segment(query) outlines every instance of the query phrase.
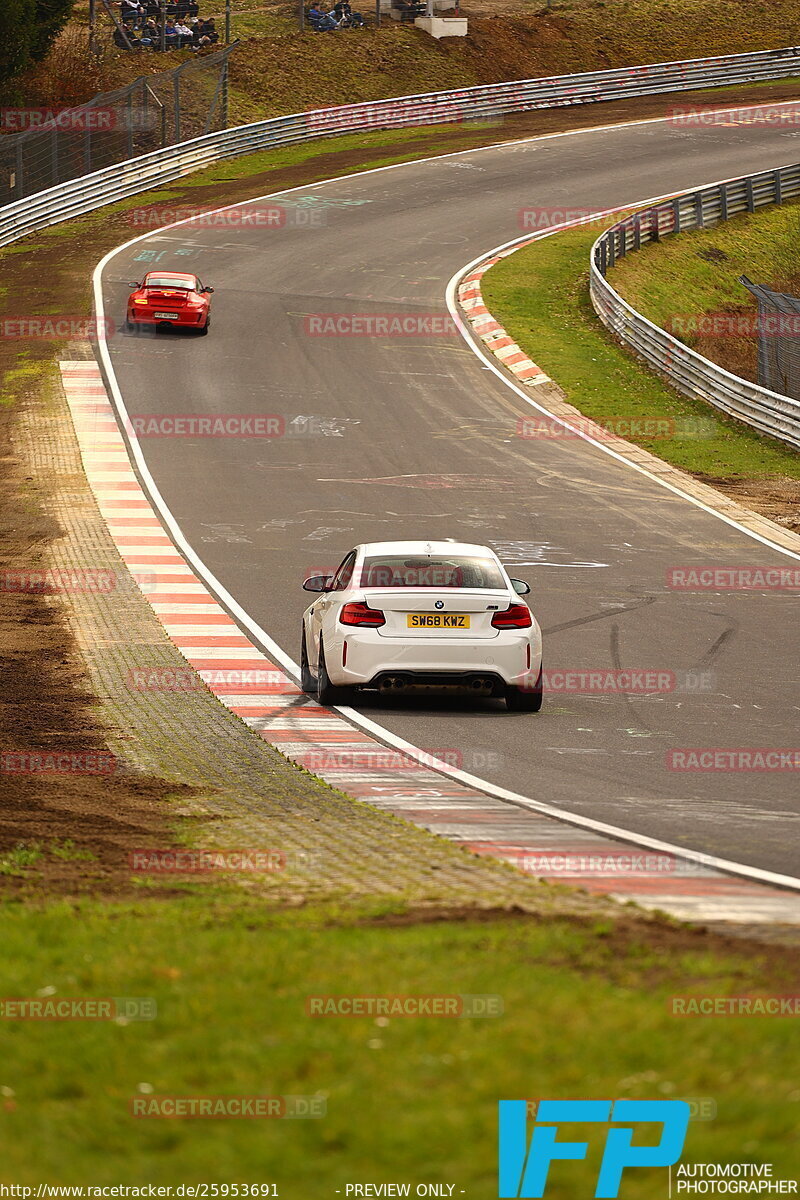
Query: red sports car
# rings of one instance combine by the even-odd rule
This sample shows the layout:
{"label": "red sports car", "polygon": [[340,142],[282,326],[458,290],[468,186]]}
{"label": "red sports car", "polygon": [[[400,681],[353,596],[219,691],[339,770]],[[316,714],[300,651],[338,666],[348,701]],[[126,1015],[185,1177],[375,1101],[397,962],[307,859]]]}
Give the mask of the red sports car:
{"label": "red sports car", "polygon": [[196,275],[179,272],[153,271],[146,274],[142,283],[134,285],[136,290],[131,293],[128,303],[127,320],[128,327],[134,331],[143,325],[153,325],[160,329],[172,327],[191,328],[202,334],[207,333],[210,321],[210,295],[215,289],[203,285]]}

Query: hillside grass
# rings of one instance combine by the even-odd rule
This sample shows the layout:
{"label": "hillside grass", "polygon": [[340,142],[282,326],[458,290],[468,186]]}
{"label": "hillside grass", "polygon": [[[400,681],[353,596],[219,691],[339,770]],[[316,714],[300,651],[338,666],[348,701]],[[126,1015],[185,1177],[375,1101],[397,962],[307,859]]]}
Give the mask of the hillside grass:
{"label": "hillside grass", "polygon": [[747,316],[754,319],[758,313],[755,298],[738,280],[743,275],[776,291],[800,296],[800,200],[767,208],[753,214],[743,214],[709,229],[688,232],[664,238],[660,244],[645,246],[640,252],[624,257],[609,275],[610,282],[639,311],[658,324],[671,330],[674,324],[686,344],[736,374],[757,381],[757,336],[747,328],[740,334],[733,323],[718,320],[715,331],[692,330],[691,321],[702,316],[731,317]]}

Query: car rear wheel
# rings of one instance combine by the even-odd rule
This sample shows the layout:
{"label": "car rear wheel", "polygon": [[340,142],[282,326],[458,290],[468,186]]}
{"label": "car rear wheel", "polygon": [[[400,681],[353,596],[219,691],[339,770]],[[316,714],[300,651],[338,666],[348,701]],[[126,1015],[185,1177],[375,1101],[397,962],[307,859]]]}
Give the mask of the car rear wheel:
{"label": "car rear wheel", "polygon": [[511,711],[530,711],[537,712],[541,710],[543,699],[543,685],[542,666],[536,682],[532,688],[520,688],[508,685],[505,692],[506,707]]}
{"label": "car rear wheel", "polygon": [[320,645],[316,685],[316,697],[319,704],[329,706],[347,703],[349,699],[349,690],[332,684],[327,673],[324,649],[321,641]]}
{"label": "car rear wheel", "polygon": [[127,332],[135,333],[139,333],[139,325],[136,321],[126,320],[125,327]]}
{"label": "car rear wheel", "polygon": [[309,668],[306,641],[305,629],[303,628],[301,640],[300,669],[300,685],[303,692],[310,695],[315,695],[317,688],[317,684]]}
{"label": "car rear wheel", "polygon": [[204,336],[208,333],[210,325],[210,316],[208,316],[205,322],[202,326],[198,327],[198,332],[199,336]]}

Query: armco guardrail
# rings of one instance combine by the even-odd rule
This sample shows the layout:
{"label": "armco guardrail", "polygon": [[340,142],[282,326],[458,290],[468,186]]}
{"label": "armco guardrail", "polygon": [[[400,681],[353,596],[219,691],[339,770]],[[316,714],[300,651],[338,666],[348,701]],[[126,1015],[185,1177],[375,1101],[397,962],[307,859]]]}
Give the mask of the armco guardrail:
{"label": "armco guardrail", "polygon": [[609,283],[605,273],[623,256],[666,235],[711,226],[730,217],[800,195],[800,165],[792,165],[714,185],[686,193],[629,216],[613,225],[598,238],[591,251],[590,290],[593,307],[607,328],[685,395],[703,400],[759,430],[800,449],[800,402],[734,375],[700,355],[634,310]]}
{"label": "armco guardrail", "polygon": [[66,182],[0,208],[0,247],[26,234],[165,183],[219,161],[264,149],[350,132],[489,118],[507,113],[711,87],[800,75],[800,46],[768,51],[681,62],[664,63],[545,79],[535,79],[351,105],[280,117],[199,137]]}

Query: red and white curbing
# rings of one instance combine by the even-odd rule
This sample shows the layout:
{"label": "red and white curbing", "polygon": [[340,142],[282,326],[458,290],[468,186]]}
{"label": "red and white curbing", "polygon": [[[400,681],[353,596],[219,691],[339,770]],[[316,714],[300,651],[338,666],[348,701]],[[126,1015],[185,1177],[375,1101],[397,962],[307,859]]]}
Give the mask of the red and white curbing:
{"label": "red and white curbing", "polygon": [[[553,381],[524,352],[489,311],[484,304],[480,284],[481,279],[487,270],[498,262],[506,254],[500,253],[488,259],[468,274],[458,286],[459,303],[469,323],[477,336],[498,359],[523,383],[534,386]],[[520,248],[517,244],[514,249]]]}
{"label": "red and white curbing", "polygon": [[[795,893],[723,873],[705,865],[597,833],[502,800],[463,783],[408,754],[388,748],[337,713],[319,706],[245,636],[187,563],[161,525],[130,464],[127,450],[96,362],[61,362],[62,378],[88,481],[120,554],[175,646],[219,700],[282,754],[347,794],[448,838],[478,853],[504,860],[534,875],[659,909],[686,919],[800,923],[800,900]],[[148,687],[149,663],[141,663],[142,680],[130,685]]]}

